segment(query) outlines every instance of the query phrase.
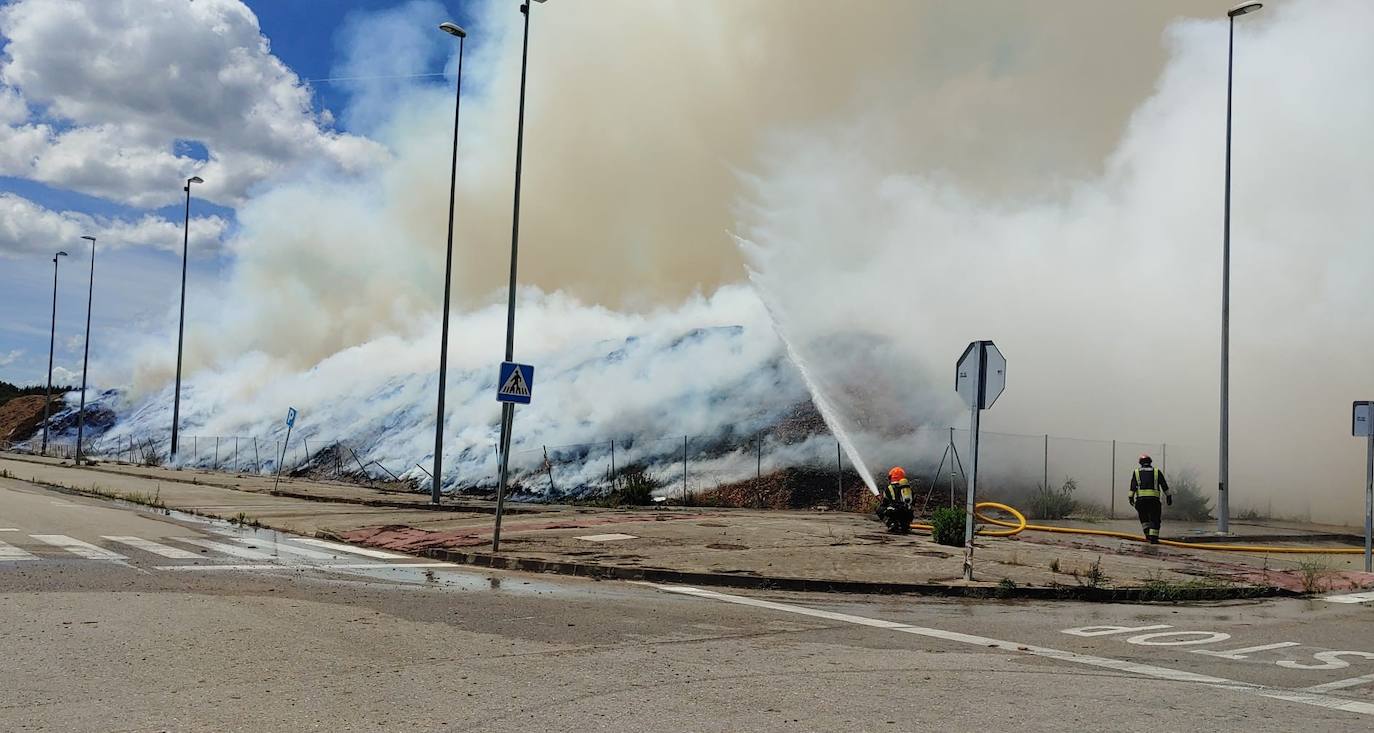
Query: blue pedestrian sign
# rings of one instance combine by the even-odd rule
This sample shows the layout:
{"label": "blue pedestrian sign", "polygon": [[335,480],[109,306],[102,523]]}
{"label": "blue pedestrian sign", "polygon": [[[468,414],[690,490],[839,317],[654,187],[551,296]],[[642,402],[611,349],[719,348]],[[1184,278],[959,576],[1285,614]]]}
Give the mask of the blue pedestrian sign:
{"label": "blue pedestrian sign", "polygon": [[293,427],[298,413],[294,407],[289,407],[288,412],[286,418],[286,423],[288,428]]}
{"label": "blue pedestrian sign", "polygon": [[500,367],[497,397],[497,401],[524,404],[531,403],[534,367],[530,365],[520,364],[509,362],[503,362]]}

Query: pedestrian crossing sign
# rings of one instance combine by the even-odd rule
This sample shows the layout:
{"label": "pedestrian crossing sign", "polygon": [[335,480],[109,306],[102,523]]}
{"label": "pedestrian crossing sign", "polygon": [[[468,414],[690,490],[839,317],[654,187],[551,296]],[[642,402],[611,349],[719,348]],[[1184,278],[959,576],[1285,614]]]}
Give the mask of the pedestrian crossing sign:
{"label": "pedestrian crossing sign", "polygon": [[497,397],[497,401],[524,404],[530,404],[532,397],[533,374],[534,370],[532,365],[519,364],[511,362],[503,362],[500,367]]}

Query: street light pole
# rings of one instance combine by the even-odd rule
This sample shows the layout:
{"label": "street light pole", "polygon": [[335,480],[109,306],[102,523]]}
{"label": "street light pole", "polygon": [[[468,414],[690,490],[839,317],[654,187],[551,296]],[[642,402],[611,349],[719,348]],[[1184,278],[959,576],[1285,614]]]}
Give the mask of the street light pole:
{"label": "street light pole", "polygon": [[60,251],[53,256],[54,272],[54,279],[50,341],[50,353],[45,404],[44,411],[42,442],[40,453],[46,455],[49,433],[49,422],[52,388],[52,378],[55,344],[55,316],[57,299],[58,257],[63,256],[68,256],[66,252]]}
{"label": "street light pole", "polygon": [[85,398],[86,394],[91,322],[96,237],[91,236],[84,236],[80,237],[91,242],[91,254],[90,277],[88,291],[88,309],[86,323],[86,332],[83,359],[83,366],[80,405],[78,415],[78,431],[76,451],[76,461],[79,466],[83,460],[84,412]]}
{"label": "street light pole", "polygon": [[187,268],[189,241],[189,211],[191,184],[200,184],[205,182],[199,176],[193,176],[187,180],[184,190],[186,194],[185,203],[183,252],[183,265],[182,274],[176,374],[174,394],[174,407],[170,451],[170,460],[175,463],[178,445],[179,409],[184,332]]}
{"label": "street light pole", "polygon": [[[505,361],[509,362],[514,360],[514,337],[521,185],[522,181],[523,133],[526,97],[527,61],[528,56],[531,2],[527,0],[520,5],[520,10],[524,17],[524,33],[519,98],[512,230]],[[499,478],[492,551],[499,552],[500,528],[508,479],[508,463],[513,425],[514,403],[502,402]],[[542,3],[546,0],[534,0]]]}
{"label": "street light pole", "polygon": [[1219,473],[1217,509],[1219,533],[1225,534],[1229,532],[1229,356],[1230,334],[1230,275],[1231,175],[1232,100],[1234,35],[1234,20],[1238,16],[1258,11],[1263,5],[1258,2],[1244,2],[1228,10],[1228,52],[1225,163],[1223,249],[1220,405]]}
{"label": "street light pole", "polygon": [[434,463],[432,477],[431,502],[436,505],[440,503],[441,491],[442,459],[449,321],[454,224],[456,193],[456,172],[458,152],[463,53],[466,33],[460,26],[447,21],[438,27],[459,39],[459,55],[455,96],[455,108],[451,168],[450,197],[447,226],[447,237],[438,386],[435,438]]}

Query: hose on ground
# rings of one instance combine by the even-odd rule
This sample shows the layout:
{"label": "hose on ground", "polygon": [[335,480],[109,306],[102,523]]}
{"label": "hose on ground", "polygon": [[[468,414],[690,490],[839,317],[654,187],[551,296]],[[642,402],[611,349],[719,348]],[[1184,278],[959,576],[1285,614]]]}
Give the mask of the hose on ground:
{"label": "hose on ground", "polygon": [[[1011,537],[1027,530],[1054,533],[1107,537],[1142,542],[1146,541],[1142,536],[1119,531],[1064,527],[1030,524],[1022,513],[1013,507],[1002,503],[986,501],[975,504],[974,517],[983,523],[1004,528],[995,530],[986,528],[978,530],[977,535],[988,537]],[[1333,547],[1242,545],[1205,543],[1194,543],[1160,539],[1158,544],[1172,547],[1230,552],[1308,554],[1363,554],[1363,548]],[[1014,522],[983,514],[983,509],[1002,511],[1013,517]],[[932,531],[933,527],[927,524],[913,524],[912,527]]]}

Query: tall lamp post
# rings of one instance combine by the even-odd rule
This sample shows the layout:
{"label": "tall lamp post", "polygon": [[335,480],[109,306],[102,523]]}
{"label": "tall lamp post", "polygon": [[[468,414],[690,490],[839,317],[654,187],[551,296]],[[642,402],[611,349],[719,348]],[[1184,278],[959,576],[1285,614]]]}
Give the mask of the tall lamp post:
{"label": "tall lamp post", "polygon": [[434,461],[432,477],[431,502],[439,505],[441,497],[442,458],[449,321],[456,187],[456,172],[458,152],[463,53],[466,32],[459,26],[451,22],[444,22],[438,28],[457,38],[459,43],[459,55],[457,75],[451,168],[450,197],[447,226],[447,237],[438,386],[437,415],[436,419]]}
{"label": "tall lamp post", "polygon": [[90,241],[91,253],[90,277],[88,289],[88,309],[86,323],[86,332],[83,359],[83,366],[80,405],[78,415],[78,431],[76,451],[76,461],[79,466],[84,456],[83,449],[84,425],[84,408],[87,385],[87,378],[91,323],[96,238],[92,236],[82,236],[81,238]]}
{"label": "tall lamp post", "polygon": [[187,268],[189,236],[189,210],[191,185],[205,183],[198,175],[188,179],[184,189],[186,194],[185,205],[183,253],[183,265],[181,283],[181,291],[176,374],[174,396],[174,407],[170,451],[170,459],[175,462],[178,447],[179,405],[182,365]]}
{"label": "tall lamp post", "polygon": [[44,411],[42,442],[40,453],[46,455],[49,433],[49,422],[52,388],[52,377],[55,343],[55,316],[57,297],[58,257],[69,255],[64,251],[59,251],[53,256],[54,272],[54,280],[50,342],[50,353],[45,404]]}
{"label": "tall lamp post", "polygon": [[1222,335],[1220,397],[1219,478],[1217,508],[1219,533],[1229,533],[1229,352],[1230,330],[1230,249],[1231,207],[1231,150],[1234,25],[1236,17],[1258,11],[1263,5],[1259,2],[1242,2],[1228,11],[1228,53],[1225,164],[1225,187],[1223,247],[1222,304]]}
{"label": "tall lamp post", "polygon": [[[514,337],[521,185],[522,178],[523,140],[531,3],[527,0],[520,5],[520,10],[524,17],[524,33],[519,98],[512,229],[505,361],[510,362],[514,360]],[[511,402],[503,402],[502,409],[500,448],[500,464],[497,503],[493,536],[492,552],[499,552],[500,528],[508,477],[508,463],[511,441],[514,407]],[[533,0],[541,3],[547,0]]]}

